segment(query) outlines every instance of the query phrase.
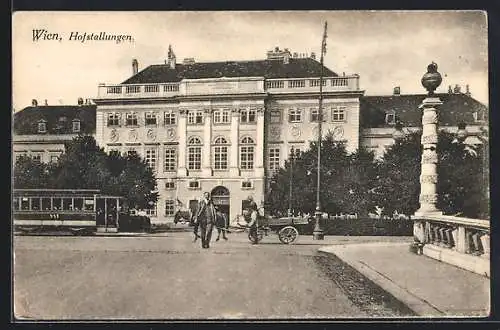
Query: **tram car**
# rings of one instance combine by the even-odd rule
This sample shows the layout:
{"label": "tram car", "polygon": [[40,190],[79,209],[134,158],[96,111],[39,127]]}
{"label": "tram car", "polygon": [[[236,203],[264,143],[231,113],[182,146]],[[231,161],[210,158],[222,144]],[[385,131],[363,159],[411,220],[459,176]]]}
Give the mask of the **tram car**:
{"label": "tram car", "polygon": [[22,232],[34,232],[46,230],[69,231],[75,234],[92,234],[96,232],[118,232],[120,217],[126,216],[128,208],[123,197],[102,195],[99,190],[89,189],[13,189],[12,210],[14,230]]}

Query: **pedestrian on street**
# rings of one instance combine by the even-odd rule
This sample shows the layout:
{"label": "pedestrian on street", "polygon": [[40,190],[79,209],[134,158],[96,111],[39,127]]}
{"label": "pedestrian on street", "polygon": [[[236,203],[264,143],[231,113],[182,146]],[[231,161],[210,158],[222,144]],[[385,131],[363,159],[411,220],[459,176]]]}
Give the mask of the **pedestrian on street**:
{"label": "pedestrian on street", "polygon": [[201,223],[201,230],[202,248],[209,248],[209,244],[211,239],[211,236],[216,217],[215,208],[209,192],[204,192],[203,196],[198,204],[198,208],[196,214],[194,228],[195,242],[199,236],[198,235],[198,229]]}
{"label": "pedestrian on street", "polygon": [[245,216],[247,220],[249,228],[250,228],[250,233],[249,231],[250,236],[255,238],[252,242],[252,244],[257,244],[257,230],[258,207],[256,203],[251,195],[249,195],[247,199],[247,202],[244,210]]}

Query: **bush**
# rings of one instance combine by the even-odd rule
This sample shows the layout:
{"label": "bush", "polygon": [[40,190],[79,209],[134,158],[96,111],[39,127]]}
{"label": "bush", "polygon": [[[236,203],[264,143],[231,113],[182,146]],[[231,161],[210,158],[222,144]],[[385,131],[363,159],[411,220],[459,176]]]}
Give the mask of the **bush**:
{"label": "bush", "polygon": [[413,236],[413,221],[406,219],[383,219],[361,218],[356,219],[331,219],[324,222],[323,228],[326,235],[357,236]]}
{"label": "bush", "polygon": [[119,222],[120,228],[119,226],[120,231],[125,232],[149,232],[151,229],[151,223],[150,218],[146,216],[129,215],[125,215],[120,218]]}

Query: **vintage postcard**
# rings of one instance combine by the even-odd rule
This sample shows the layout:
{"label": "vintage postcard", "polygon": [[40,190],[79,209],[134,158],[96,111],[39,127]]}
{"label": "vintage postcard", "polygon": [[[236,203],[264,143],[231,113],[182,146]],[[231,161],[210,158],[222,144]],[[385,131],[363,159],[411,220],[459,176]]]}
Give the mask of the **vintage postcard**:
{"label": "vintage postcard", "polygon": [[484,317],[490,314],[489,117],[487,13],[480,11],[264,11],[78,12],[22,11],[13,13],[12,43],[13,83],[12,131],[13,321],[266,320],[321,320],[436,317]]}

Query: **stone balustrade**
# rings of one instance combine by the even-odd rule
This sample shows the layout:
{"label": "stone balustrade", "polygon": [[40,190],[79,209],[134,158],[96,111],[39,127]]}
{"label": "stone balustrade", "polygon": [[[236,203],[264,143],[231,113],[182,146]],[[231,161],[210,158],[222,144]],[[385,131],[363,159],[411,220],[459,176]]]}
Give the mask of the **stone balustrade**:
{"label": "stone balustrade", "polygon": [[[247,93],[251,92],[260,93],[264,91],[271,94],[288,93],[319,92],[320,78],[300,78],[268,79],[263,82],[264,78],[252,77],[247,78],[233,78],[207,79],[206,87],[201,94],[223,93],[224,91],[234,93]],[[170,97],[181,95],[193,95],[200,94],[191,85],[200,81],[183,80],[177,83],[124,84],[99,84],[97,99],[121,99]],[[350,75],[352,76],[329,77],[325,77],[323,81],[323,92],[336,92],[359,91],[359,75]],[[255,81],[260,80],[260,84],[264,89]],[[227,86],[229,82],[235,86]],[[205,90],[206,88],[214,90]]]}
{"label": "stone balustrade", "polygon": [[415,240],[423,244],[422,253],[428,256],[486,276],[490,277],[490,221],[475,219],[441,215],[422,215],[414,217],[414,234]]}

